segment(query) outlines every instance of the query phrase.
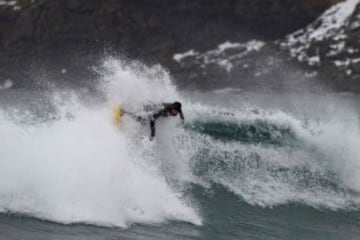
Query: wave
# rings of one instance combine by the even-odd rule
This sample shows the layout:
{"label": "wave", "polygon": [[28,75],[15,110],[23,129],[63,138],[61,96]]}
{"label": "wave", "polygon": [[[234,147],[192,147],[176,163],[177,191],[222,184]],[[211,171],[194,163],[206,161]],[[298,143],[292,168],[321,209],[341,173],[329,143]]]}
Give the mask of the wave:
{"label": "wave", "polygon": [[[264,207],[270,207],[292,203],[299,203],[317,208],[354,210],[360,207],[360,146],[358,125],[355,117],[347,121],[329,118],[323,121],[307,116],[306,120],[284,111],[254,106],[236,108],[208,105],[183,96],[171,82],[168,73],[158,66],[151,67],[109,58],[97,70],[100,75],[97,96],[89,92],[85,92],[85,101],[79,91],[53,89],[42,96],[37,92],[10,90],[12,97],[2,95],[0,107],[0,171],[0,211],[24,214],[44,219],[65,223],[81,222],[125,227],[135,223],[155,224],[170,221],[183,221],[199,225],[204,221],[197,195],[191,191],[193,185],[206,189],[215,189],[219,186],[233,193],[248,204]],[[186,120],[186,127],[181,127],[180,122],[173,119],[159,119],[155,142],[148,141],[149,130],[130,118],[125,118],[120,130],[116,129],[111,122],[112,107],[118,103],[132,111],[140,111],[143,105],[152,102],[169,102],[179,100],[183,103]],[[211,202],[211,192],[207,197]]]}
{"label": "wave", "polygon": [[[129,107],[137,106],[147,100],[162,100],[168,92],[166,86],[171,90],[170,82],[156,78],[165,89],[158,87],[157,82],[152,86],[154,91],[158,90],[159,99],[152,95],[147,95],[150,85],[141,88],[136,85],[143,82],[143,78],[149,81],[152,74],[162,74],[166,77],[166,73],[160,73],[152,69],[142,69],[142,73],[135,70],[135,66],[125,66],[121,63],[111,59],[104,63],[101,70],[108,73],[102,79],[101,90],[110,89],[103,92],[107,100],[89,106],[83,102],[75,91],[53,89],[42,96],[37,92],[20,91],[18,95],[15,91],[11,99],[2,99],[0,114],[0,153],[0,212],[19,213],[64,223],[82,222],[123,227],[136,223],[154,224],[170,220],[186,221],[195,224],[202,224],[195,207],[182,194],[181,189],[177,189],[169,184],[159,169],[157,155],[161,153],[155,151],[153,144],[148,139],[148,134],[136,134],[137,130],[141,133],[141,127],[134,122],[125,123],[121,131],[117,130],[112,123],[111,115],[113,105],[121,101],[129,103]],[[119,88],[112,88],[110,78],[121,79],[122,83]],[[12,99],[25,97],[23,102],[15,103]],[[124,99],[116,99],[120,95]]]}
{"label": "wave", "polygon": [[[339,209],[359,209],[360,198],[358,181],[359,173],[358,148],[359,143],[356,139],[359,133],[357,129],[357,120],[352,121],[353,125],[347,121],[320,121],[316,118],[301,121],[290,114],[279,111],[257,111],[246,109],[235,111],[231,114],[224,114],[222,109],[218,112],[211,110],[212,116],[201,114],[199,118],[195,116],[193,124],[190,128],[194,133],[194,142],[190,145],[197,146],[197,151],[192,157],[192,167],[194,174],[212,184],[219,184],[235,194],[248,203],[265,207],[291,203],[300,203],[318,208]],[[341,141],[337,136],[342,136]]]}
{"label": "wave", "polygon": [[213,138],[225,141],[239,141],[245,143],[251,143],[272,144],[279,145],[289,144],[297,139],[296,138],[295,133],[287,126],[280,126],[261,120],[257,120],[253,122],[231,122],[213,121],[205,122],[197,121],[191,124],[191,129],[193,130],[213,137]]}

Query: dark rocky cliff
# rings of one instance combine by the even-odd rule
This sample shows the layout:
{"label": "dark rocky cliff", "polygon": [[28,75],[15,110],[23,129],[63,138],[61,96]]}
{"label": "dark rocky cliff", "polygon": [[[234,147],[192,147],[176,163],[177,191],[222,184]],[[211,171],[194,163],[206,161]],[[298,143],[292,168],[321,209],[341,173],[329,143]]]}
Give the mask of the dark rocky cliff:
{"label": "dark rocky cliff", "polygon": [[40,69],[57,74],[56,69],[68,68],[67,78],[74,80],[73,76],[88,79],[91,72],[88,68],[106,52],[113,54],[120,54],[146,62],[153,63],[159,62],[173,73],[176,80],[185,86],[189,84],[189,77],[173,59],[175,53],[193,49],[200,51],[205,51],[212,48],[225,41],[243,42],[252,39],[270,41],[281,38],[314,21],[326,8],[339,1],[333,0],[237,0],[200,0],[196,1],[182,0],[63,0],[19,0],[0,5],[0,78],[22,79],[20,86],[30,82],[32,71]]}

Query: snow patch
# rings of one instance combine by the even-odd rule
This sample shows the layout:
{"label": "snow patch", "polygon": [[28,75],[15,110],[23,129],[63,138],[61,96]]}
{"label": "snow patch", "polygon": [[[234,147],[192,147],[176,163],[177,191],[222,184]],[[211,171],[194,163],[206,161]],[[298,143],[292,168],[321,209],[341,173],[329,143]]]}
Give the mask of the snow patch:
{"label": "snow patch", "polygon": [[294,46],[299,43],[304,46],[309,43],[313,41],[320,41],[329,38],[334,38],[334,40],[338,40],[346,38],[346,35],[342,32],[339,33],[337,30],[348,24],[348,20],[355,10],[357,6],[360,2],[360,0],[348,0],[343,2],[342,2],[335,5],[329,9],[320,17],[313,23],[304,29],[301,29],[294,33],[287,36],[287,38],[281,45],[285,47],[290,47]]}
{"label": "snow patch", "polygon": [[237,43],[232,43],[228,41],[226,41],[226,42],[219,45],[218,44],[218,48],[220,52],[224,51],[228,49],[237,48],[241,46],[241,44]]}
{"label": "snow patch", "polygon": [[15,6],[17,2],[16,1],[12,1],[0,0],[0,6]]}
{"label": "snow patch", "polygon": [[[2,6],[6,6],[13,7],[11,8],[15,11],[17,11],[21,10],[21,7],[16,0],[0,0],[0,7]],[[35,1],[33,0],[32,0],[31,4],[32,3]]]}
{"label": "snow patch", "polygon": [[312,66],[316,65],[320,63],[320,57],[318,56],[315,56],[308,58],[309,65]]}
{"label": "snow patch", "polygon": [[173,58],[176,62],[180,62],[185,58],[193,56],[196,56],[198,53],[191,49],[191,50],[188,51],[184,53],[180,53],[174,54]]}
{"label": "snow patch", "polygon": [[8,80],[5,80],[3,84],[0,84],[0,90],[10,89],[13,85],[13,83],[10,79],[6,79]]}
{"label": "snow patch", "polygon": [[[360,27],[360,17],[354,14],[358,5],[360,4],[360,0],[346,0],[333,6],[327,10],[314,22],[305,28],[297,31],[287,36],[283,42],[280,42],[280,46],[284,49],[288,50],[291,56],[301,62],[305,62],[310,66],[319,66],[322,64],[319,52],[323,53],[327,57],[332,57],[335,66],[342,68],[345,66],[350,66],[353,62],[351,55],[358,52],[357,46],[353,46],[347,41],[348,37],[348,31]],[[347,69],[341,69],[345,70],[346,74],[352,74],[352,72]]]}
{"label": "snow patch", "polygon": [[355,10],[357,5],[360,1],[358,0],[347,0],[336,5],[327,10],[320,19],[322,24],[318,29],[311,31],[310,35],[308,36],[309,40],[322,40],[329,37],[332,37],[336,30],[346,25],[349,18]]}
{"label": "snow patch", "polygon": [[[252,40],[245,43],[236,43],[227,41],[218,45],[216,49],[210,50],[203,53],[199,53],[193,50],[190,50],[186,52],[174,54],[173,58],[177,63],[182,63],[185,58],[193,57],[192,61],[193,60],[197,63],[203,68],[210,64],[215,64],[224,69],[230,73],[233,67],[233,62],[234,62],[253,52],[257,52],[265,46],[265,42],[256,40]],[[245,63],[246,68],[249,67]]]}
{"label": "snow patch", "polygon": [[213,91],[216,94],[227,94],[231,93],[235,94],[237,93],[241,93],[244,91],[240,88],[229,88],[231,87],[227,88],[217,89]]}
{"label": "snow patch", "polygon": [[360,62],[360,58],[352,59],[346,58],[348,59],[342,60],[335,60],[334,63],[337,67],[348,67],[352,65],[352,64],[356,64]]}

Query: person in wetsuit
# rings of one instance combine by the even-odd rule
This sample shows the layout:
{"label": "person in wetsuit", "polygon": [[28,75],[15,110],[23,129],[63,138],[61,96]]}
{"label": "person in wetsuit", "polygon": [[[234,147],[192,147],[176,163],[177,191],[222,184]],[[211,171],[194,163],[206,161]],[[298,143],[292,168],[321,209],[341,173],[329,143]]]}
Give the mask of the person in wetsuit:
{"label": "person in wetsuit", "polygon": [[160,117],[167,117],[172,116],[174,117],[178,115],[178,113],[182,121],[183,124],[184,122],[184,116],[181,107],[181,103],[179,102],[175,102],[173,103],[163,103],[163,108],[162,108],[151,115],[150,120],[150,128],[151,132],[150,139],[151,141],[155,136],[155,124],[156,120]]}
{"label": "person in wetsuit", "polygon": [[184,122],[184,116],[181,108],[182,106],[180,102],[176,102],[172,103],[164,103],[159,106],[158,104],[157,106],[151,105],[145,106],[146,113],[147,112],[152,112],[148,118],[145,118],[141,116],[138,116],[132,113],[125,111],[123,112],[131,116],[144,125],[148,123],[148,120],[150,123],[150,141],[151,139],[152,141],[155,136],[156,131],[155,130],[155,126],[156,120],[160,118],[161,117],[167,117],[171,116],[175,117],[179,114],[180,117],[182,121],[183,124]]}

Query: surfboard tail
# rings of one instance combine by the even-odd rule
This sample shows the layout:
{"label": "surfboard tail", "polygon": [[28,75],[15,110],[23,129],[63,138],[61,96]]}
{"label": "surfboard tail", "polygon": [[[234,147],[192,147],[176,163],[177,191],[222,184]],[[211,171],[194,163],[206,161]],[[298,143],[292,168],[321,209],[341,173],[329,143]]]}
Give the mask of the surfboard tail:
{"label": "surfboard tail", "polygon": [[120,105],[118,105],[114,107],[113,112],[113,119],[115,126],[119,128],[121,124],[123,115],[124,115],[124,112]]}

